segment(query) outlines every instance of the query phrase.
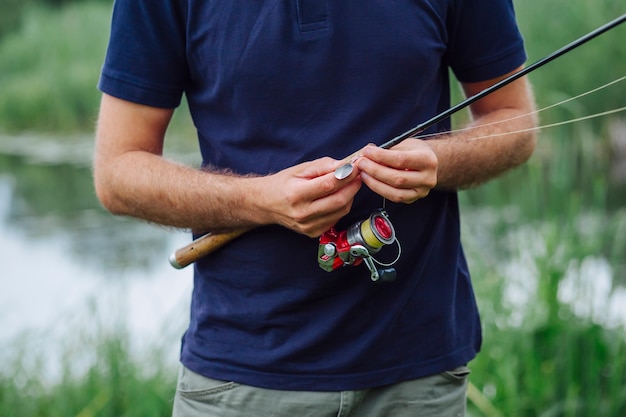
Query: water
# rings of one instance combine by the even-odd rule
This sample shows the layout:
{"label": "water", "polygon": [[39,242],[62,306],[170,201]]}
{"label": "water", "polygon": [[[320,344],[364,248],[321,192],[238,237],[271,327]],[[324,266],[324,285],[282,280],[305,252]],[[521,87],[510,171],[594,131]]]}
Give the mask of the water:
{"label": "water", "polygon": [[[191,288],[192,269],[174,270],[167,261],[170,252],[188,242],[190,238],[187,233],[163,228],[134,220],[111,216],[101,208],[94,195],[89,165],[92,148],[91,140],[79,139],[63,143],[43,138],[14,137],[0,139],[0,346],[23,346],[15,340],[56,340],[71,336],[77,327],[90,327],[95,320],[102,327],[125,326],[133,336],[134,349],[140,350],[156,341],[169,346],[167,357],[173,363],[177,361],[178,340],[185,327]],[[33,342],[27,348],[34,349],[37,344]]]}

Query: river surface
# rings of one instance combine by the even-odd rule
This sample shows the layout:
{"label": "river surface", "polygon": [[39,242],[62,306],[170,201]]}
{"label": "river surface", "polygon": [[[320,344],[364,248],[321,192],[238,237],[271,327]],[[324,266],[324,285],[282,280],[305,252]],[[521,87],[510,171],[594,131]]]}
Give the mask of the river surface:
{"label": "river surface", "polygon": [[[187,233],[110,215],[101,208],[94,195],[90,167],[92,141],[84,138],[65,139],[20,137],[0,137],[0,332],[1,360],[17,353],[29,355],[30,351],[46,352],[45,357],[55,358],[54,350],[63,349],[64,340],[74,338],[86,328],[97,328],[100,333],[120,325],[132,335],[133,348],[139,350],[155,345],[165,346],[166,362],[176,364],[180,337],[185,329],[192,283],[192,269],[174,270],[167,261],[170,252],[190,241]],[[574,306],[574,313],[613,326],[626,325],[626,291],[614,285],[619,272],[600,254],[590,254],[567,266],[567,277],[562,283],[559,294],[562,301]],[[534,261],[541,253],[542,231],[522,225],[506,232],[497,238],[513,247],[524,248],[499,265],[500,274],[509,278],[501,300],[514,308],[508,323],[514,325],[522,322],[538,282]],[[484,242],[494,242],[495,212],[487,210],[467,210],[464,214],[472,240],[468,252],[482,250]],[[53,362],[42,365],[54,374],[57,365]]]}
{"label": "river surface", "polygon": [[[140,349],[154,343],[170,347],[166,357],[173,362],[177,360],[178,340],[185,328],[192,285],[192,269],[176,270],[167,263],[169,253],[188,242],[190,237],[187,233],[160,227],[134,220],[112,216],[102,209],[94,195],[90,167],[92,141],[81,138],[64,141],[25,137],[0,137],[0,345],[7,356],[7,346],[24,350],[46,348],[48,357],[55,357],[55,343],[60,349],[64,339],[74,338],[86,328],[98,328],[99,333],[121,325],[133,336],[134,348]],[[54,372],[55,363],[46,364]]]}

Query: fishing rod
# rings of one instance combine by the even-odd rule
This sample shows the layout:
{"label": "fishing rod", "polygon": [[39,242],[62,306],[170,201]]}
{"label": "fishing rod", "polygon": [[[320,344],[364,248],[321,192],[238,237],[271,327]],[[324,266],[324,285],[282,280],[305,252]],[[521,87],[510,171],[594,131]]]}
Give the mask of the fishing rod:
{"label": "fishing rod", "polygon": [[[454,106],[392,139],[379,146],[380,148],[389,149],[405,140],[418,134],[438,123],[448,118],[459,111],[464,109],[475,102],[520,78],[532,72],[589,41],[623,23],[626,19],[626,13],[618,18],[604,25],[559,49],[545,57],[496,83],[482,91],[466,99]],[[345,163],[336,169],[335,176],[338,179],[343,179],[349,176],[352,172],[352,164],[358,155],[358,151],[344,159]]]}
{"label": "fishing rod", "polygon": [[[625,22],[626,13],[559,49],[517,72],[507,77],[478,93],[466,99],[409,130],[380,145],[380,148],[389,149],[407,139],[415,136],[436,124],[450,117],[459,111],[466,108],[477,101],[541,67]],[[170,264],[177,269],[181,269],[220,248],[253,228],[237,228],[227,233],[208,233],[172,253],[169,258]],[[335,177],[340,180],[348,177],[353,172],[353,164],[359,156],[358,151],[343,159],[344,163],[335,170]]]}

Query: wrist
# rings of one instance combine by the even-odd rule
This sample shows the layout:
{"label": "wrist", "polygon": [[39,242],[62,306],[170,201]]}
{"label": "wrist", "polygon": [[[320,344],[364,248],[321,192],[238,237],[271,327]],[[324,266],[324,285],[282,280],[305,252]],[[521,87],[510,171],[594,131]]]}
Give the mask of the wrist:
{"label": "wrist", "polygon": [[237,183],[237,197],[234,203],[235,208],[238,210],[236,217],[240,219],[243,224],[247,226],[261,226],[276,223],[268,207],[271,205],[268,201],[267,182],[266,177],[239,177]]}

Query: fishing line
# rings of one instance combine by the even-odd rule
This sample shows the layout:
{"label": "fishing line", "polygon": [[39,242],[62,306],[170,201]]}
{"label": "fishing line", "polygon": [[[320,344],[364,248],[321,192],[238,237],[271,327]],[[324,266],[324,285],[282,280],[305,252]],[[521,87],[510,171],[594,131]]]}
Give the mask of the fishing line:
{"label": "fishing line", "polygon": [[[530,73],[540,68],[567,53],[579,47],[600,35],[620,25],[626,21],[626,13],[610,22],[592,31],[581,37],[517,72],[510,75],[478,93],[468,98],[418,125],[411,129],[378,146],[384,149],[388,149],[396,145],[409,137],[413,137],[438,123],[486,96]],[[345,159],[349,160],[353,157],[352,155]]]}
{"label": "fishing line", "polygon": [[[563,105],[599,91],[626,80],[626,75],[619,78],[575,96],[566,99],[537,110],[521,115],[514,116],[510,118],[484,124],[466,127],[439,133],[434,133],[415,136],[416,139],[423,139],[446,134],[462,133],[477,129],[496,125],[538,114],[547,110]],[[520,133],[518,131],[509,133]],[[548,128],[552,126],[544,126]]]}
{"label": "fishing line", "polygon": [[626,111],[626,106],[618,108],[610,110],[567,120],[544,125],[531,128],[527,128],[513,131],[504,132],[492,134],[464,139],[466,141],[472,141],[490,138],[535,131],[547,128],[561,126],[578,122],[592,119],[614,114],[621,112]]}

